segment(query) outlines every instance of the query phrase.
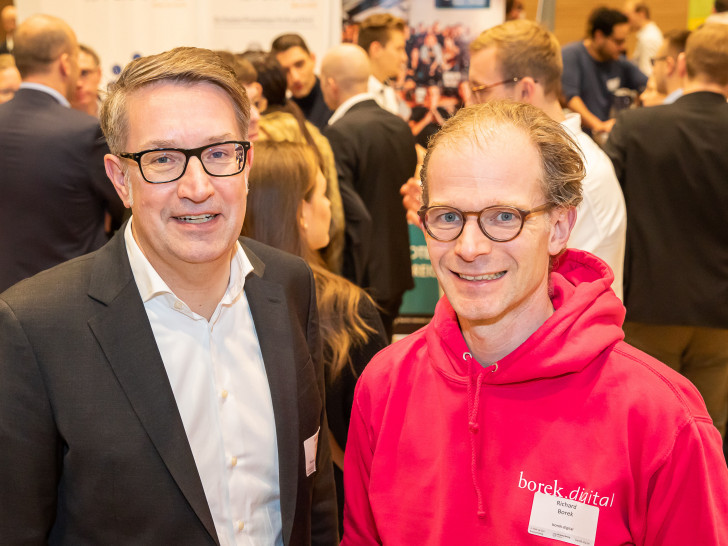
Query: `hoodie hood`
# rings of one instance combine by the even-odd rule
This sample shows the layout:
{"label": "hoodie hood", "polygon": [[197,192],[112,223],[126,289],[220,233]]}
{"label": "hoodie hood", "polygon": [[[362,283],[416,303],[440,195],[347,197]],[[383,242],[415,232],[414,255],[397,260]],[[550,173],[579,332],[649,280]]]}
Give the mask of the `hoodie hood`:
{"label": "hoodie hood", "polygon": [[478,382],[489,384],[508,384],[554,377],[583,370],[600,353],[625,337],[621,328],[626,310],[610,287],[614,277],[610,268],[596,256],[583,251],[568,249],[555,260],[549,282],[554,312],[537,331],[515,350],[488,368],[483,368],[473,361],[459,326],[456,314],[445,296],[438,302],[433,319],[433,327],[427,330],[428,345],[434,349],[430,363],[443,375],[453,381],[467,383],[470,375],[484,369],[488,372]]}

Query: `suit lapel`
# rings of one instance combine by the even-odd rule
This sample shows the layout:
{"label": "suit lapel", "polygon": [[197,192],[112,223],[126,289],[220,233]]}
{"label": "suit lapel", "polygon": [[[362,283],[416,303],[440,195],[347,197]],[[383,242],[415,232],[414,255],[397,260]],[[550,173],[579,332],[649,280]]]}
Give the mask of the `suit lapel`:
{"label": "suit lapel", "polygon": [[243,246],[254,268],[254,272],[246,278],[245,289],[259,341],[270,389],[274,414],[279,458],[279,478],[283,542],[289,545],[295,512],[298,482],[299,450],[299,434],[295,360],[291,350],[289,325],[290,319],[285,296],[281,285],[262,279],[264,265],[247,247]]}
{"label": "suit lapel", "polygon": [[203,488],[161,357],[129,264],[123,237],[125,223],[110,243],[98,251],[88,295],[106,305],[96,316],[89,320],[89,325],[97,339],[131,405],[173,478],[210,535],[217,541],[217,535]]}

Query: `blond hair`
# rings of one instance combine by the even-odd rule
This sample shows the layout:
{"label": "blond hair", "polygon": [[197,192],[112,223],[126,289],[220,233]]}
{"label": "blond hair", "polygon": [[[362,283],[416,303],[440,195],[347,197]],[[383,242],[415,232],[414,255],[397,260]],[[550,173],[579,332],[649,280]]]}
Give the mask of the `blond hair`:
{"label": "blond hair", "polygon": [[560,45],[553,34],[533,21],[525,20],[513,20],[493,27],[481,33],[470,45],[471,54],[492,47],[496,49],[496,58],[503,79],[531,77],[543,85],[546,94],[559,95],[561,91],[561,78],[563,67]]}
{"label": "blond hair", "polygon": [[188,47],[179,47],[166,52],[137,59],[129,63],[124,69],[116,82],[110,85],[100,113],[101,126],[112,153],[117,154],[124,151],[128,134],[128,122],[126,108],[127,97],[146,86],[162,82],[184,85],[193,85],[199,83],[209,83],[222,89],[231,99],[237,123],[243,138],[247,138],[250,113],[250,103],[243,87],[238,83],[235,73],[216,53],[207,49]]}
{"label": "blond hair", "polygon": [[529,104],[497,100],[462,108],[456,115],[449,119],[429,142],[421,173],[423,205],[429,205],[428,179],[428,166],[435,149],[449,147],[455,149],[462,147],[463,143],[470,143],[484,147],[507,128],[514,128],[523,132],[537,150],[541,159],[542,174],[541,187],[547,203],[555,207],[575,207],[582,201],[582,186],[581,182],[585,175],[585,170],[582,155],[577,145],[558,122],[554,121],[539,109]]}
{"label": "blond hair", "polygon": [[302,203],[311,199],[315,186],[316,176],[320,166],[314,149],[306,143],[264,140],[256,143],[255,161],[249,176],[250,189],[247,211],[243,227],[243,234],[261,242],[299,256],[305,259],[313,271],[316,288],[320,327],[322,331],[324,360],[328,369],[327,377],[333,382],[348,364],[356,376],[351,360],[351,354],[354,349],[364,346],[375,332],[363,319],[360,312],[365,300],[374,308],[374,301],[359,287],[326,269],[319,254],[309,247],[301,230],[300,220]]}
{"label": "blond hair", "polygon": [[712,82],[723,86],[728,84],[728,25],[717,23],[710,23],[704,25],[691,33],[687,40],[685,48],[685,54],[687,73],[689,78],[693,79],[700,75],[705,76]]}

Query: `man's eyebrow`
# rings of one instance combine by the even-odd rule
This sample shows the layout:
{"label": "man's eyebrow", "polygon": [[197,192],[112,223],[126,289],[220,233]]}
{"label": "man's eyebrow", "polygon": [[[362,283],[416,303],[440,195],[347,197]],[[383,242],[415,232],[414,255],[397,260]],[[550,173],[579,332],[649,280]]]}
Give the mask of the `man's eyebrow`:
{"label": "man's eyebrow", "polygon": [[[155,139],[146,142],[140,146],[142,150],[148,150],[164,148],[182,148],[176,141],[164,139]],[[224,134],[212,136],[202,141],[200,145],[203,146],[207,144],[212,144],[237,139],[232,133],[224,133]]]}

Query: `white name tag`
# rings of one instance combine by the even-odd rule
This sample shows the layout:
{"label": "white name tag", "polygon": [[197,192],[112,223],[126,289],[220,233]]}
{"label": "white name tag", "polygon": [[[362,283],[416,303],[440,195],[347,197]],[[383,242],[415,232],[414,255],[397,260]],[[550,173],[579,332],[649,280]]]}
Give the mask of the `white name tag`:
{"label": "white name tag", "polygon": [[593,546],[595,541],[599,512],[599,508],[576,501],[561,497],[548,495],[540,492],[535,492],[528,530],[530,534],[541,536],[580,546]]}
{"label": "white name tag", "polygon": [[318,442],[320,427],[313,436],[304,441],[304,447],[306,466],[306,475],[307,477],[316,471],[316,459]]}

